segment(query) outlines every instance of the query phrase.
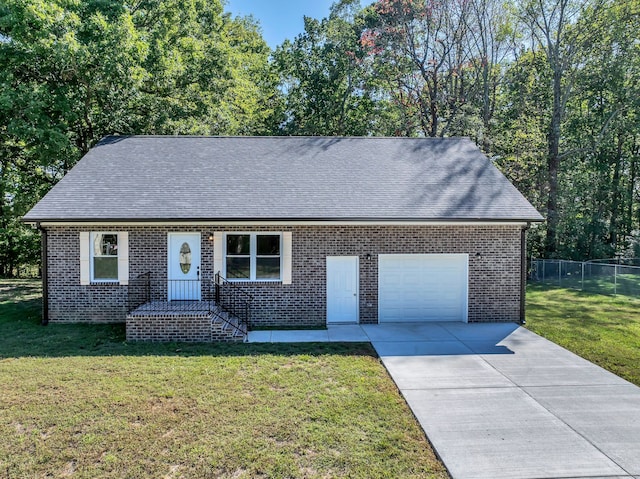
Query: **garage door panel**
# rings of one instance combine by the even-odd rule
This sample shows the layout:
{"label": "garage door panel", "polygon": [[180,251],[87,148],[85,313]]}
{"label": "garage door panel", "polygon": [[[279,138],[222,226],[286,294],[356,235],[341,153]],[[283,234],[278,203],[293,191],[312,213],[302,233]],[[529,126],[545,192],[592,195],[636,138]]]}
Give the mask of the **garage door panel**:
{"label": "garage door panel", "polygon": [[411,254],[407,255],[379,255],[379,322],[462,321],[466,321],[467,315],[468,275],[468,256],[459,254]]}

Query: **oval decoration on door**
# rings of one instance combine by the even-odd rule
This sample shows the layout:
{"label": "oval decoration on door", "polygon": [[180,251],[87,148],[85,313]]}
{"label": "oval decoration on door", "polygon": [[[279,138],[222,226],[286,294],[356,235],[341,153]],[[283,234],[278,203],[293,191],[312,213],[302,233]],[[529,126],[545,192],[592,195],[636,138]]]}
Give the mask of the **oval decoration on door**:
{"label": "oval decoration on door", "polygon": [[180,249],[179,258],[179,262],[181,270],[184,274],[188,273],[191,267],[191,249],[188,243],[184,242]]}

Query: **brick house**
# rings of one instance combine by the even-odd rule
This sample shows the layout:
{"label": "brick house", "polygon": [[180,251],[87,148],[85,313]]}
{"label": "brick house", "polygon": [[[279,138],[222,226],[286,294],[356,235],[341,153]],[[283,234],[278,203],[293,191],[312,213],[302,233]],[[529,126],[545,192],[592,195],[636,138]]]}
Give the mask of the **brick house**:
{"label": "brick house", "polygon": [[524,316],[525,233],[530,223],[543,218],[469,139],[278,137],[132,137],[103,138],[23,219],[41,229],[43,241],[44,322],[126,322],[129,340],[172,340],[201,341],[242,339],[247,325],[302,325],[431,321],[521,321]]}

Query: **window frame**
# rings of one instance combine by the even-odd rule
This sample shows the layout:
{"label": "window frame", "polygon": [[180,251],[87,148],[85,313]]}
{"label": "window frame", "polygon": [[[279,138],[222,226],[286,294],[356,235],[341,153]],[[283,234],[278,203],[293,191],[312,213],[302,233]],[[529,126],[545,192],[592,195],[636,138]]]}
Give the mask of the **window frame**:
{"label": "window frame", "polygon": [[[95,232],[90,232],[89,237],[90,244],[89,247],[89,266],[90,274],[89,278],[91,283],[119,283],[120,267],[120,256],[121,252],[120,245],[120,236],[119,232],[107,231],[97,231]],[[99,278],[95,278],[94,273],[95,273],[94,260],[96,257],[101,258],[99,257],[115,258],[117,267],[116,270],[116,277],[113,279]],[[115,235],[117,243],[117,255],[96,255],[95,248],[95,240],[97,235]]]}
{"label": "window frame", "polygon": [[[223,233],[223,254],[222,256],[223,276],[227,281],[234,282],[270,282],[272,283],[283,282],[284,278],[284,241],[282,232],[262,231],[230,231]],[[229,235],[234,236],[249,235],[249,255],[232,255],[230,256],[243,257],[249,256],[250,261],[249,278],[229,278],[227,275],[227,260],[230,257],[227,252],[227,239]],[[275,255],[257,255],[257,236],[278,236],[279,240],[279,255],[277,255],[279,259],[279,278],[257,278],[257,258],[275,258]]]}

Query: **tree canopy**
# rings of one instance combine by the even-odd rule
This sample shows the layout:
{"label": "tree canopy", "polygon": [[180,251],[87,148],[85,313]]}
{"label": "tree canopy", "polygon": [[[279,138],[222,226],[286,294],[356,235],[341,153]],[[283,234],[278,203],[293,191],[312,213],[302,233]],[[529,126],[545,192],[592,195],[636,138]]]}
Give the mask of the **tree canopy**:
{"label": "tree canopy", "polygon": [[221,134],[238,135],[269,134],[280,100],[277,77],[273,74],[269,59],[270,52],[255,22],[246,18],[231,18],[218,0],[169,0],[161,2],[112,0],[5,0],[0,7],[0,219],[0,274],[13,275],[18,264],[35,262],[38,250],[36,234],[19,224],[19,218],[101,138],[109,134]]}
{"label": "tree canopy", "polygon": [[99,139],[108,134],[341,135],[470,136],[549,220],[532,230],[531,254],[581,259],[619,255],[640,256],[640,83],[640,0],[379,0],[363,6],[358,0],[339,0],[325,19],[304,18],[304,31],[271,51],[262,37],[259,24],[250,17],[231,17],[220,0],[28,0],[5,0],[0,6],[0,275],[16,275],[20,266],[38,264],[38,234],[18,221]]}

